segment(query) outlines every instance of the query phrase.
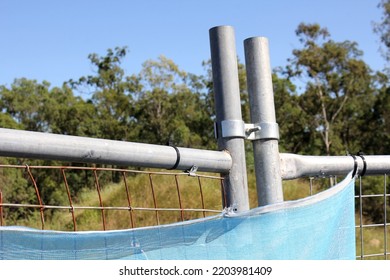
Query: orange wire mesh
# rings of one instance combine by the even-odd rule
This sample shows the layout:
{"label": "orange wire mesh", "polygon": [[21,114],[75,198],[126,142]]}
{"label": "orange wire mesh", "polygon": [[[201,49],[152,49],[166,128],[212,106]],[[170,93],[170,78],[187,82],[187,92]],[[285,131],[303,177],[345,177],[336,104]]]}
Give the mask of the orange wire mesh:
{"label": "orange wire mesh", "polygon": [[[17,225],[46,229],[79,231],[80,230],[108,230],[158,225],[200,218],[221,213],[223,206],[222,200],[226,200],[223,184],[223,179],[219,176],[189,173],[146,171],[112,168],[65,166],[0,165],[0,170],[11,169],[18,170],[20,176],[25,178],[24,190],[33,189],[35,199],[30,197],[30,201],[9,201],[8,193],[12,191],[11,187],[3,184],[8,180],[1,180],[0,191],[0,226]],[[71,187],[75,172],[80,179],[83,175],[86,179],[85,186],[76,191]],[[44,196],[49,189],[46,180],[41,175],[46,173],[57,179],[51,181],[51,190],[55,181],[54,196]],[[24,209],[22,217],[15,218],[11,215],[17,209]],[[118,179],[114,182],[106,179],[109,177]],[[52,197],[57,197],[53,201]]]}

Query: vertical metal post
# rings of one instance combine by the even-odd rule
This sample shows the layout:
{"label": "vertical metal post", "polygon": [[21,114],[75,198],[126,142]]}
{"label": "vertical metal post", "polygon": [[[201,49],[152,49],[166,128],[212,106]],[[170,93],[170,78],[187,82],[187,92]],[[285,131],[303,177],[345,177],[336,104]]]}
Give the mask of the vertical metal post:
{"label": "vertical metal post", "polygon": [[245,136],[244,129],[244,123],[242,119],[238,74],[237,59],[234,30],[231,26],[217,26],[209,30],[211,53],[213,81],[215,101],[216,117],[216,132],[219,149],[228,151],[232,158],[232,168],[228,174],[221,174],[225,177],[224,182],[224,186],[226,194],[226,203],[225,207],[229,207],[237,212],[244,211],[249,209],[249,204],[244,140]]}
{"label": "vertical metal post", "polygon": [[251,122],[260,128],[258,135],[253,142],[257,190],[258,194],[258,205],[262,206],[283,201],[283,194],[278,144],[279,134],[279,130],[276,121],[271,69],[269,56],[268,39],[263,37],[247,38],[244,43],[248,90],[250,105]]}
{"label": "vertical metal post", "polygon": [[363,202],[362,197],[363,199],[362,184],[362,178],[363,177],[359,176],[359,219],[360,237],[360,259],[363,260],[364,258],[364,238],[363,233],[364,235],[363,226]]}
{"label": "vertical metal post", "polygon": [[388,175],[384,174],[384,256],[386,261],[388,259],[387,256],[388,255],[387,250],[387,228],[388,230],[387,224],[388,226],[387,219],[387,176]]}

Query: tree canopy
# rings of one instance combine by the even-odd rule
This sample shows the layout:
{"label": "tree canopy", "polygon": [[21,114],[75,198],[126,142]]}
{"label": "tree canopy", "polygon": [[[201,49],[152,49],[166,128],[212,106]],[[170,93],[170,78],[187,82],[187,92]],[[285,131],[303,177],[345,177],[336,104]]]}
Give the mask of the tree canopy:
{"label": "tree canopy", "polygon": [[388,61],[386,62],[390,62],[390,1],[388,0],[381,0],[381,1],[378,6],[382,10],[382,14],[381,21],[374,24],[374,32],[375,32],[380,36],[380,40],[384,48],[381,48],[383,56]]}

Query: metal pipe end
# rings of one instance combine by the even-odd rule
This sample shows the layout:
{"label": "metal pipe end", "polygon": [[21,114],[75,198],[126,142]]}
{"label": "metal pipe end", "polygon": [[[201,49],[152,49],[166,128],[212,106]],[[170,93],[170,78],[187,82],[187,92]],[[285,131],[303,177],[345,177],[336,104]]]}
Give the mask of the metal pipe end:
{"label": "metal pipe end", "polygon": [[269,41],[267,37],[261,36],[257,36],[253,37],[250,37],[244,40],[244,44],[249,44],[247,43],[259,41],[262,43],[267,43],[267,45]]}
{"label": "metal pipe end", "polygon": [[215,30],[218,29],[234,29],[234,27],[230,25],[218,25],[220,26],[215,26],[209,29],[209,31]]}

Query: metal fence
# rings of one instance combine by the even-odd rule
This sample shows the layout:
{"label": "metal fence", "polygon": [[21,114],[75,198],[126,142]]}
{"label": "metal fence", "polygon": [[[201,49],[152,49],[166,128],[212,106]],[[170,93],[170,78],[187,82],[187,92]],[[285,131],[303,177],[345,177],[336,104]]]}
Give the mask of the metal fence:
{"label": "metal fence", "polygon": [[[17,165],[0,165],[0,172],[3,177],[7,170],[13,169],[19,172],[17,176],[25,178],[25,190],[33,189],[35,203],[30,203],[26,200],[17,202],[6,200],[7,194],[5,190],[11,190],[3,182],[0,188],[0,226],[13,225],[23,225],[41,229],[50,229],[70,231],[97,230],[109,230],[159,225],[205,217],[210,215],[214,215],[222,212],[224,202],[219,199],[221,191],[224,196],[223,178],[217,175],[182,172],[144,171],[127,169],[80,166],[39,166]],[[359,176],[356,180],[355,196],[356,202],[356,243],[357,259],[389,259],[390,251],[390,214],[390,196],[388,175],[364,177]],[[313,195],[335,184],[340,177],[333,176],[324,178],[318,177],[309,177],[307,185],[307,191],[300,193],[299,197],[293,195],[288,198],[288,190],[285,188],[286,199],[295,199]],[[38,173],[42,171],[46,174],[57,178],[58,188],[62,197],[63,205],[50,203],[42,198],[42,190],[46,188]],[[89,177],[85,185],[91,198],[87,200],[75,195],[71,179],[74,175],[81,175]],[[9,218],[15,210],[21,208],[27,209],[23,220],[16,221]],[[120,178],[115,183],[105,180],[114,177]],[[299,188],[303,188],[302,177],[297,183]],[[111,196],[122,197],[118,200],[113,200]]]}
{"label": "metal fence", "polygon": [[[389,188],[388,175],[384,174],[381,178],[383,181],[383,185],[375,190],[366,188],[367,178],[359,177],[356,183],[355,200],[356,198],[356,209],[357,215],[356,219],[357,259],[389,259],[390,251],[389,247],[390,239],[390,224],[389,215],[390,211],[389,204]],[[368,201],[371,200],[370,206],[372,204],[377,205],[376,209],[367,209]],[[376,214],[370,216],[373,216],[375,221],[372,220],[372,217],[367,217],[367,212],[371,212]]]}
{"label": "metal fence", "polygon": [[[3,183],[0,187],[0,226],[22,225],[40,229],[71,230],[75,231],[86,230],[110,230],[158,225],[171,223],[204,217],[222,212],[222,201],[214,199],[224,193],[223,184],[223,178],[217,175],[186,172],[145,171],[125,169],[96,167],[8,165],[0,165],[1,178]],[[4,177],[10,169],[17,171],[12,173],[13,177],[24,178],[22,190],[27,193],[34,193],[34,196],[17,201],[11,201],[7,198],[12,190],[13,182]],[[48,188],[48,184],[56,184],[56,200],[45,200],[43,194]],[[77,182],[72,182],[76,176],[82,177],[82,189],[89,192],[75,192]],[[13,219],[20,209],[23,209],[22,219]],[[55,179],[50,183],[44,177],[49,176]],[[112,178],[117,178],[114,183]]]}
{"label": "metal fence", "polygon": [[[245,124],[242,119],[237,64],[237,58],[233,28],[229,26],[221,26],[210,29],[210,41],[216,116],[215,131],[219,151],[213,151],[108,140],[5,129],[0,128],[0,156],[6,157],[27,158],[148,168],[172,169],[184,171],[184,174],[168,174],[174,177],[178,207],[165,207],[179,213],[179,220],[185,220],[185,213],[190,209],[198,213],[215,212],[227,207],[238,213],[249,209],[248,181],[246,169],[244,140],[252,141],[254,153],[257,197],[257,205],[262,206],[282,202],[284,198],[282,180],[306,177],[343,176],[353,170],[354,175],[367,176],[390,174],[390,156],[368,156],[360,154],[347,156],[307,156],[288,154],[280,154],[278,149],[279,131],[275,116],[271,70],[269,58],[268,39],[261,37],[248,38],[244,43],[248,90],[250,105],[251,123]],[[387,177],[385,175],[383,193],[366,193],[360,179],[357,197],[359,213],[357,219],[358,257],[362,259],[382,256],[388,258],[388,217],[386,209],[388,202]],[[93,183],[98,195],[99,204],[91,210],[100,211],[103,229],[107,228],[105,211],[128,211],[131,227],[137,223],[132,215],[135,211],[149,211],[153,214],[158,225],[161,221],[164,210],[154,193],[156,189],[154,177],[163,174],[149,173],[144,174],[149,178],[148,187],[152,193],[152,207],[140,207],[132,202],[128,193],[126,177],[127,171],[121,170],[102,170],[94,168],[87,170],[93,174]],[[218,181],[222,189],[221,208],[206,210],[201,198],[201,207],[184,207],[179,177],[190,175],[198,180],[199,196],[202,197],[202,180],[207,177],[200,177],[196,171],[219,173],[220,177],[214,175],[207,178]],[[109,209],[103,203],[98,173],[104,171],[122,173],[123,184],[126,188],[127,205]],[[38,203],[27,207],[38,209],[41,226],[45,227],[45,211],[57,209],[54,205],[50,206],[41,201],[39,189],[32,171],[32,166],[22,166],[26,173],[35,191]],[[375,223],[365,219],[365,202],[371,199],[382,199],[384,214],[383,222]],[[75,206],[67,188],[67,176],[68,168],[57,168],[63,178],[69,204],[63,208],[72,214],[73,230],[78,226],[73,212],[87,209]],[[19,207],[10,202],[4,202],[4,194],[0,193],[0,210],[3,216],[6,207]],[[367,240],[370,231],[381,229],[385,236]],[[374,247],[383,243],[383,252],[372,251],[365,245],[371,242]]]}

